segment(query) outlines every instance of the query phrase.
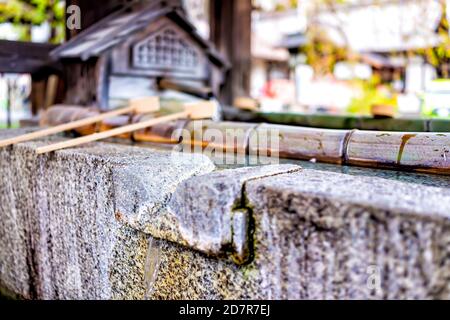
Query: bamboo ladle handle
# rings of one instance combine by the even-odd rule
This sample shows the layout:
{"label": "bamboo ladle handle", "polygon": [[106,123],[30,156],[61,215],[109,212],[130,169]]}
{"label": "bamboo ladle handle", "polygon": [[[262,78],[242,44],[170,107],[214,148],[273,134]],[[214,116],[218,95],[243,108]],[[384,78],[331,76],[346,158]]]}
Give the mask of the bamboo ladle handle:
{"label": "bamboo ladle handle", "polygon": [[212,118],[217,111],[217,107],[213,102],[207,101],[201,101],[203,102],[189,103],[184,105],[184,111],[177,113],[137,123],[90,135],[42,147],[35,150],[39,154],[46,153],[63,149],[73,147],[92,142],[128,133],[130,133],[153,126],[157,124],[163,123],[185,118],[188,118],[193,120],[200,119]]}
{"label": "bamboo ladle handle", "polygon": [[33,140],[55,134],[79,128],[99,122],[106,120],[106,119],[121,115],[134,112],[141,113],[148,113],[158,111],[160,107],[159,104],[159,99],[154,97],[147,98],[137,99],[131,102],[130,106],[104,113],[91,117],[44,129],[27,134],[3,140],[0,141],[0,148],[19,143]]}
{"label": "bamboo ladle handle", "polygon": [[189,112],[186,111],[158,118],[152,119],[134,124],[125,126],[110,130],[93,134],[70,140],[57,143],[35,149],[37,154],[42,154],[63,149],[74,147],[84,144],[101,140],[108,138],[117,136],[128,133],[134,132],[138,130],[144,129],[158,124],[189,117]]}

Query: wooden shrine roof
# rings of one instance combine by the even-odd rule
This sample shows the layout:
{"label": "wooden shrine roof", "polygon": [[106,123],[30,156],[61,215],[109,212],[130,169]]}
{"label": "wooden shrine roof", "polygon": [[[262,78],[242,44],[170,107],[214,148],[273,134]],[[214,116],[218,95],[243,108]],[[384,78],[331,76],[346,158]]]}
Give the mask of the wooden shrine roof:
{"label": "wooden shrine roof", "polygon": [[221,56],[216,51],[213,45],[199,35],[195,27],[189,22],[179,0],[155,0],[148,3],[132,3],[120,10],[109,15],[81,33],[71,40],[55,49],[51,54],[52,58],[56,59],[67,58],[77,58],[86,60],[92,57],[97,57],[106,51],[121,43],[132,34],[140,31],[149,24],[165,16],[173,21],[189,34],[192,38],[205,52],[212,63],[221,68],[228,67],[228,62]]}

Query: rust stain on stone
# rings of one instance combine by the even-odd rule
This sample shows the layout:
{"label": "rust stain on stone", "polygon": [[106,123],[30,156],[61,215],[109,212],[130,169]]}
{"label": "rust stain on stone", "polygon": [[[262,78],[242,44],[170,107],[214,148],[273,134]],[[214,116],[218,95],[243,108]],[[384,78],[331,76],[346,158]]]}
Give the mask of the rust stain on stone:
{"label": "rust stain on stone", "polygon": [[124,221],[124,217],[122,213],[118,211],[115,213],[115,216],[116,220],[120,222]]}
{"label": "rust stain on stone", "polygon": [[417,136],[417,134],[405,134],[402,138],[402,142],[399,151],[397,161],[397,165],[400,165],[403,155],[404,149],[409,140]]}

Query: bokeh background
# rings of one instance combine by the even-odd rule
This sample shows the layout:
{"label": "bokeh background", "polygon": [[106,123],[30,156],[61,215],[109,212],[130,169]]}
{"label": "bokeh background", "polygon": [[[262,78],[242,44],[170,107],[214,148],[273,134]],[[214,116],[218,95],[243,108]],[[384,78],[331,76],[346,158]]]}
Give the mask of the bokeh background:
{"label": "bokeh background", "polygon": [[[399,117],[433,117],[448,118],[450,114],[450,45],[449,28],[450,0],[253,0],[251,66],[251,97],[259,101],[263,111],[286,111],[316,113],[370,115],[372,105],[390,105]],[[0,39],[60,44],[65,40],[65,1],[55,0],[0,0]],[[0,127],[16,126],[19,120],[30,116],[30,76],[26,74],[0,74]],[[204,37],[209,38],[209,0],[183,0],[191,19]]]}

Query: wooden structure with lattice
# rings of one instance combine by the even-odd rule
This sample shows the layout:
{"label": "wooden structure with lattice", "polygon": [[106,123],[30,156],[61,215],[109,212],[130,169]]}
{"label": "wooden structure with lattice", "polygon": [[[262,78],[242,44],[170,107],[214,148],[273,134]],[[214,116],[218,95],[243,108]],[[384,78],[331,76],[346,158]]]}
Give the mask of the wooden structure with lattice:
{"label": "wooden structure with lattice", "polygon": [[128,99],[138,96],[156,95],[163,85],[169,84],[176,88],[189,88],[189,93],[196,93],[202,97],[217,96],[224,79],[224,72],[229,65],[215,50],[213,45],[198,34],[195,27],[188,21],[180,1],[149,1],[130,4],[104,18],[56,49],[51,54],[52,58],[62,62],[65,72],[66,91],[65,103],[90,106],[94,105],[104,109],[126,104]]}

